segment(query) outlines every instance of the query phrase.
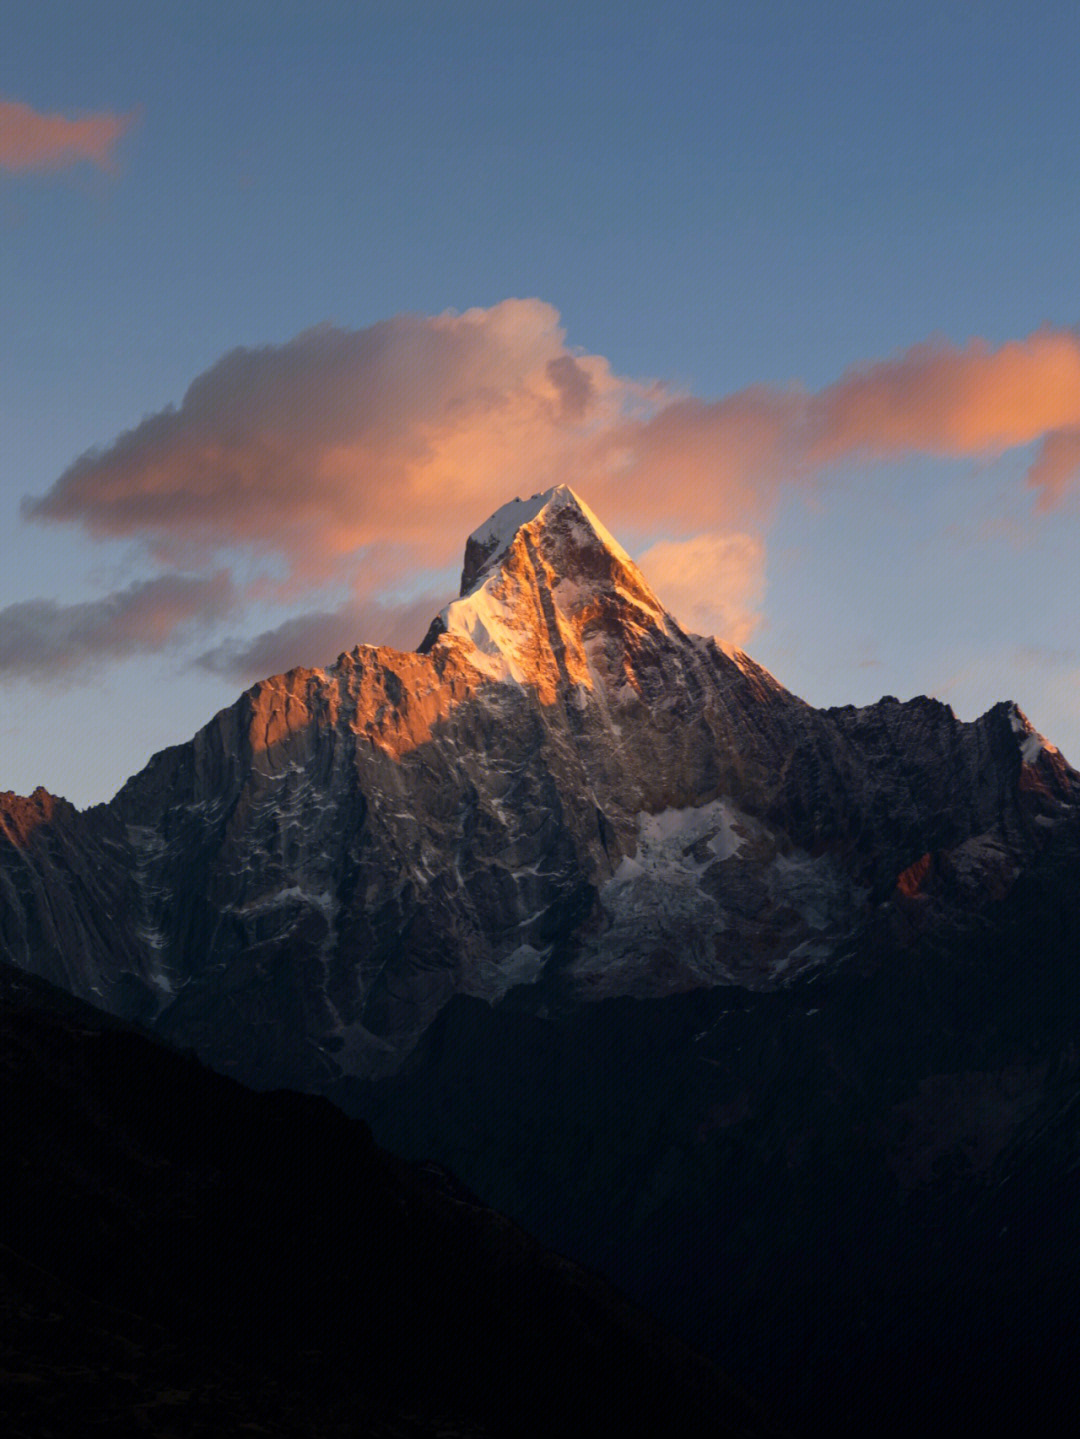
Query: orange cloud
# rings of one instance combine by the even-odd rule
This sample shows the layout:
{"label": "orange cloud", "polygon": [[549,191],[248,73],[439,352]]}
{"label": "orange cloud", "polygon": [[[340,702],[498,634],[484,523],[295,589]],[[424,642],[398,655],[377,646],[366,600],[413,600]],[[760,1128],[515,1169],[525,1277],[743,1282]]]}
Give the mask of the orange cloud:
{"label": "orange cloud", "polygon": [[896,459],[908,454],[992,456],[1014,446],[1043,442],[1027,476],[1044,508],[1061,501],[1080,476],[1080,338],[1071,330],[1045,328],[995,348],[978,339],[959,347],[939,340],[849,371],[823,390],[760,385],[711,401],[615,374],[605,359],[569,349],[557,311],[538,300],[508,300],[491,307],[433,317],[401,315],[356,332],[322,325],[279,345],[232,350],[192,382],[182,400],[72,463],[45,495],[23,502],[29,518],[79,523],[96,536],[140,538],[158,559],[187,569],[231,563],[238,552],[277,557],[286,573],[273,598],[291,600],[333,581],[352,587],[347,605],[291,621],[230,652],[241,669],[293,642],[311,652],[339,647],[349,626],[378,622],[381,634],[354,633],[354,639],[386,639],[398,604],[390,587],[403,572],[430,591],[430,574],[459,563],[462,536],[511,496],[570,482],[631,547],[661,530],[669,538],[645,557],[646,571],[687,622],[739,643],[752,632],[761,600],[764,561],[759,538],[782,487],[806,484],[832,464]]}
{"label": "orange cloud", "polygon": [[685,541],[660,541],[639,557],[638,563],[660,599],[688,632],[718,635],[733,645],[744,647],[760,623],[760,611],[765,589],[765,546],[759,538],[745,534],[698,534]]}
{"label": "orange cloud", "polygon": [[961,348],[942,342],[920,345],[899,357],[853,369],[810,401],[811,459],[822,460],[853,455],[886,457],[917,451],[948,456],[995,453],[1028,443],[1054,430],[1080,423],[1080,338],[1073,330],[1042,328],[1023,340],[1010,341],[993,350],[978,338]]}
{"label": "orange cloud", "polygon": [[719,488],[732,515],[757,517],[767,512],[779,485],[804,482],[830,464],[847,461],[890,460],[917,453],[949,458],[990,456],[1042,439],[1041,451],[1028,471],[1028,483],[1041,492],[1041,509],[1060,501],[1080,476],[1080,338],[1072,329],[1043,329],[994,349],[977,339],[960,348],[942,341],[917,346],[897,357],[850,369],[838,381],[814,394],[798,387],[756,386],[712,402],[686,396],[659,406],[654,413],[616,428],[609,439],[624,474],[646,494],[657,485],[657,499],[700,509],[704,495]]}
{"label": "orange cloud", "polygon": [[43,114],[20,102],[0,99],[0,168],[15,172],[53,171],[86,161],[106,171],[115,170],[115,148],[120,138],[133,122],[135,116],[101,113],[71,119],[59,114]]}

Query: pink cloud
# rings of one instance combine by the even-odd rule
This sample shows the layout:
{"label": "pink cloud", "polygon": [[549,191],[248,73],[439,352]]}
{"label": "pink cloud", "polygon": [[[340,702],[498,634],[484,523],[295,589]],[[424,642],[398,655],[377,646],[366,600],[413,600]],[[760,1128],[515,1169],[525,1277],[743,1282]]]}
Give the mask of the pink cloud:
{"label": "pink cloud", "polygon": [[135,114],[122,115],[99,113],[72,119],[56,113],[44,114],[21,102],[0,99],[0,168],[15,172],[45,172],[63,169],[81,162],[88,162],[105,171],[113,171],[116,165],[115,152],[118,141],[135,119]]}
{"label": "pink cloud", "polygon": [[181,400],[71,464],[47,493],[23,504],[29,518],[77,523],[96,536],[140,539],[158,560],[189,569],[232,563],[237,554],[274,557],[286,574],[273,598],[294,600],[332,581],[352,587],[347,604],[293,619],[231,649],[219,647],[206,662],[245,670],[271,660],[323,662],[375,624],[379,639],[400,638],[390,612],[410,613],[390,588],[405,575],[430,590],[426,575],[459,563],[463,536],[509,497],[567,482],[579,489],[610,527],[630,544],[664,532],[644,564],[688,624],[717,631],[737,643],[751,634],[761,604],[764,558],[759,536],[783,487],[807,485],[836,463],[893,460],[912,453],[984,457],[1039,440],[1043,444],[1027,475],[1044,508],[1061,501],[1080,476],[1080,338],[1071,330],[1045,328],[995,348],[978,339],[959,346],[938,340],[848,371],[817,393],[803,387],[758,385],[711,401],[615,374],[605,359],[569,348],[557,311],[538,300],[509,300],[488,308],[438,316],[401,315],[355,332],[323,325],[278,345],[232,350],[194,380]]}
{"label": "pink cloud", "polygon": [[730,644],[744,647],[761,622],[760,608],[765,592],[765,546],[758,537],[740,533],[704,534],[681,541],[659,541],[639,557],[639,564],[660,599],[688,632],[719,635]]}

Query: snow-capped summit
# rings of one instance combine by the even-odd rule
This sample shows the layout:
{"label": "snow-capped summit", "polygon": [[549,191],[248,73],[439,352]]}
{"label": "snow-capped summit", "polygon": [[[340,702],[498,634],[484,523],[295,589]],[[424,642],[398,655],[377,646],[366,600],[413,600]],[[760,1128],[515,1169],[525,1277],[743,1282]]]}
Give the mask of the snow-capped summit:
{"label": "snow-capped summit", "polygon": [[482,575],[502,558],[524,526],[537,524],[546,528],[562,511],[571,511],[578,521],[589,527],[601,545],[626,565],[633,568],[630,558],[581,498],[568,485],[560,485],[523,500],[516,498],[501,507],[470,534],[466,542],[465,558],[460,593],[465,595],[475,588]]}
{"label": "snow-capped summit", "polygon": [[574,491],[563,484],[525,500],[515,499],[499,509],[467,538],[460,596],[437,616],[420,650],[428,653],[443,636],[466,641],[477,664],[492,678],[534,686],[550,703],[562,685],[580,685],[589,690],[614,678],[618,684],[624,653],[614,654],[610,640],[655,629],[668,636],[682,634],[628,554]]}

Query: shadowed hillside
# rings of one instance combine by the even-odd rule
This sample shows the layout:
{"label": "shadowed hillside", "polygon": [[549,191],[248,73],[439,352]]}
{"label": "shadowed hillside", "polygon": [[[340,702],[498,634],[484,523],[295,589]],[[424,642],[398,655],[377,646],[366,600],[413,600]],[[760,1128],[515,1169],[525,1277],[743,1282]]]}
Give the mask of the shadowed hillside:
{"label": "shadowed hillside", "polygon": [[0,1255],[2,1414],[9,1433],[380,1435],[624,1432],[633,1418],[654,1432],[762,1434],[751,1405],[710,1368],[593,1276],[548,1252],[438,1171],[397,1161],[374,1145],[367,1130],[322,1100],[288,1093],[255,1094],[6,965],[0,972],[0,1055],[4,1096],[0,1188],[5,1225]]}

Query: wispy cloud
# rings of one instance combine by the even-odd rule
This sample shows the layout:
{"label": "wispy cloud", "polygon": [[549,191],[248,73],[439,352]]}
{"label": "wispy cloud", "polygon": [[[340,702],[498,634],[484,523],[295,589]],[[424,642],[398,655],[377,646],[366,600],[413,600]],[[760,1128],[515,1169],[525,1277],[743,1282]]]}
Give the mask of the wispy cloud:
{"label": "wispy cloud", "polygon": [[227,614],[236,597],[229,574],[221,572],[206,577],[166,574],[135,584],[92,601],[65,605],[49,599],[34,599],[15,603],[0,610],[0,675],[40,679],[69,678],[102,659],[113,660],[141,653],[154,652],[185,639]]}
{"label": "wispy cloud", "polygon": [[22,102],[0,98],[0,169],[15,172],[51,172],[86,162],[110,173],[116,169],[116,148],[119,140],[135,121],[135,114],[99,113],[70,118],[58,113],[40,113]]}
{"label": "wispy cloud", "polygon": [[196,663],[201,667],[245,682],[300,666],[313,668],[328,664],[340,654],[373,639],[396,648],[415,649],[424,636],[430,621],[445,600],[445,595],[430,593],[401,604],[387,604],[374,599],[351,599],[338,607],[297,615],[249,639],[229,639],[198,656]]}

